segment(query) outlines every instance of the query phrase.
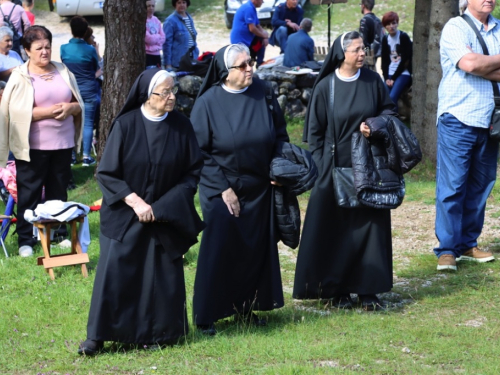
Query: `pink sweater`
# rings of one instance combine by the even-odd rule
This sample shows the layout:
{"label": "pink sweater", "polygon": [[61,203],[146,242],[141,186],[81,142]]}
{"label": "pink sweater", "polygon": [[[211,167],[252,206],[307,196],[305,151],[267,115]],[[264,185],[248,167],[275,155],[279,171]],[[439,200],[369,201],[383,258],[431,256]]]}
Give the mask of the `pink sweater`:
{"label": "pink sweater", "polygon": [[160,52],[165,41],[165,35],[163,31],[161,23],[157,17],[153,15],[151,18],[147,18],[146,23],[146,37],[145,35],[146,54],[153,55],[160,55]]}
{"label": "pink sweater", "polygon": [[[31,122],[29,140],[30,148],[38,150],[56,150],[72,148],[75,146],[75,128],[73,116],[68,116],[65,120],[61,121],[52,118]],[[48,107],[63,102],[70,103],[73,97],[71,90],[57,70],[55,70],[55,74],[53,80],[46,81],[38,75],[30,73],[34,91],[34,107]]]}

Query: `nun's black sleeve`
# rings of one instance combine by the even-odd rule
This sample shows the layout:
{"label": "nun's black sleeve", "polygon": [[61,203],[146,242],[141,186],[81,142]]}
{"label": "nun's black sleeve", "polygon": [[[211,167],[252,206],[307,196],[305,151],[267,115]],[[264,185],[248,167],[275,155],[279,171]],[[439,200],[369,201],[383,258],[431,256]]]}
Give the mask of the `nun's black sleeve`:
{"label": "nun's black sleeve", "polygon": [[212,134],[211,120],[207,106],[208,104],[203,97],[199,97],[195,103],[190,117],[193,125],[196,136],[204,161],[204,191],[209,198],[219,195],[230,187],[229,182],[220,166],[211,155],[212,149]]}
{"label": "nun's black sleeve", "polygon": [[103,196],[109,206],[121,201],[124,198],[133,192],[129,185],[125,181],[122,171],[123,165],[122,165],[124,146],[123,135],[120,122],[116,121],[112,129],[106,142],[106,146],[102,155],[97,172],[96,177],[103,194]]}
{"label": "nun's black sleeve", "polygon": [[326,78],[319,82],[311,99],[308,109],[309,113],[307,117],[307,138],[309,146],[309,151],[311,152],[313,159],[321,174],[323,163],[323,151],[325,140],[326,132],[328,128],[328,112],[332,112],[329,108],[329,92],[330,78]]}
{"label": "nun's black sleeve", "polygon": [[273,110],[273,117],[276,135],[276,140],[283,142],[289,142],[289,137],[286,128],[286,121],[276,96],[273,92],[273,98],[272,103],[273,107],[272,112]]}
{"label": "nun's black sleeve", "polygon": [[186,135],[185,140],[185,145],[181,146],[179,144],[177,152],[182,152],[183,156],[185,173],[176,185],[171,188],[157,200],[151,204],[156,221],[163,222],[168,222],[185,235],[192,238],[196,238],[197,234],[204,228],[194,205],[193,198],[196,193],[197,187],[203,166],[203,158],[201,153],[193,130],[190,124],[185,124]]}

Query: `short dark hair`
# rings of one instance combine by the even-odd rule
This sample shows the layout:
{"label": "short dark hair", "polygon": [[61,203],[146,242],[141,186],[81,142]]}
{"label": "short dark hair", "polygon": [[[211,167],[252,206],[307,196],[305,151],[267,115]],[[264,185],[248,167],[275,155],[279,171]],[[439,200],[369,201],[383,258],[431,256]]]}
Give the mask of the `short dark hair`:
{"label": "short dark hair", "polygon": [[375,0],[362,0],[361,3],[364,7],[371,11],[372,11],[375,5]]}
{"label": "short dark hair", "polygon": [[86,19],[84,17],[80,16],[75,16],[71,19],[70,23],[71,31],[73,36],[79,38],[83,38],[88,28],[88,23]]}
{"label": "short dark hair", "polygon": [[33,0],[22,0],[23,6],[29,7],[33,5]]}
{"label": "short dark hair", "polygon": [[391,11],[384,14],[381,22],[384,27],[390,24],[395,21],[398,23],[399,23],[399,17],[397,13],[392,11]]}
{"label": "short dark hair", "polygon": [[[175,9],[176,5],[176,4],[178,0],[172,0],[172,5]],[[190,5],[190,0],[185,0],[187,4],[187,7],[191,6]]]}
{"label": "short dark hair", "polygon": [[93,29],[89,26],[86,31],[83,37],[83,38],[87,44],[90,44],[92,43],[89,43],[89,39],[92,37],[93,33]]}
{"label": "short dark hair", "polygon": [[33,42],[42,40],[47,39],[52,45],[52,33],[44,26],[35,25],[28,28],[25,32],[22,39],[22,45],[25,50],[30,50]]}

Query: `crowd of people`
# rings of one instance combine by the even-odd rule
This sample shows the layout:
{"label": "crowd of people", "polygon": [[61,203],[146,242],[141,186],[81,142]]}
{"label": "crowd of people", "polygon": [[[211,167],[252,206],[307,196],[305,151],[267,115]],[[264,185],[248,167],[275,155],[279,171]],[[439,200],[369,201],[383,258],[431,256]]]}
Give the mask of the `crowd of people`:
{"label": "crowd of people", "polygon": [[[189,119],[176,110],[176,69],[182,56],[194,58],[199,54],[193,17],[187,12],[190,0],[172,0],[173,11],[163,24],[154,16],[154,0],[147,0],[145,71],[137,78],[121,110],[112,123],[96,176],[103,194],[100,225],[100,252],[87,326],[87,338],[78,349],[79,354],[94,355],[102,351],[107,341],[151,346],[173,344],[189,332],[183,257],[203,230],[194,285],[192,320],[201,333],[215,336],[217,321],[230,317],[261,327],[268,322],[255,311],[270,311],[284,306],[279,259],[275,188],[286,186],[270,177],[270,166],[280,146],[289,142],[286,121],[273,89],[254,75],[254,66],[262,61],[265,47],[269,42],[294,58],[301,54],[296,46],[311,47],[307,35],[313,25],[294,0],[288,0],[275,11],[271,36],[260,26],[255,10],[263,0],[250,0],[236,12],[230,44],[215,52]],[[399,18],[395,12],[387,12],[378,23],[373,12],[374,0],[362,0],[361,30],[343,33],[335,39],[313,86],[302,137],[319,172],[309,200],[298,255],[293,293],[295,299],[327,299],[336,308],[353,308],[353,294],[366,312],[385,308],[377,295],[392,290],[392,248],[390,208],[356,203],[346,208],[337,196],[341,182],[335,168],[354,169],[352,140],[356,137],[372,144],[383,144],[384,131],[367,119],[397,117],[397,99],[411,83],[412,44],[408,34],[398,30]],[[94,125],[99,104],[102,58],[86,19],[76,16],[69,22],[73,38],[61,48],[62,64],[51,60],[52,34],[45,26],[31,25],[23,8],[22,46],[27,62],[14,50],[15,32],[8,26],[0,27],[0,75],[8,84],[0,83],[0,165],[5,165],[10,150],[16,163],[18,196],[18,243],[20,256],[32,256],[35,239],[23,213],[45,199],[66,201],[73,157],[82,145],[84,166],[96,163],[90,155]],[[465,15],[482,33],[491,56],[485,55],[475,32],[462,17],[453,18],[445,26],[441,40],[441,63],[444,73],[439,90],[436,225],[438,270],[456,270],[458,260],[485,262],[494,260],[493,253],[476,247],[484,219],[486,201],[496,178],[498,145],[487,136],[493,106],[490,81],[498,80],[498,22],[480,0],[464,0]],[[375,57],[380,50],[383,78],[367,62],[367,55]],[[390,164],[382,154],[377,154],[376,170]],[[197,214],[194,199],[198,190],[203,219]],[[16,9],[7,1],[0,0],[1,11]],[[379,23],[388,32],[379,34]],[[405,163],[415,164],[421,159],[415,158]]]}

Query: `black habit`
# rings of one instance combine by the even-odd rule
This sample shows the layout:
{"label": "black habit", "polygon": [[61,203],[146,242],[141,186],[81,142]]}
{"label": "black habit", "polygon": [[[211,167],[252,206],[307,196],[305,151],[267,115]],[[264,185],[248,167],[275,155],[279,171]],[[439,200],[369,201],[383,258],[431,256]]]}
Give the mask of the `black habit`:
{"label": "black habit", "polygon": [[[272,214],[272,187],[269,176],[270,166],[275,146],[278,141],[288,141],[284,117],[274,96],[272,106],[277,123],[273,124],[272,114],[266,102],[264,82],[254,78],[253,83],[243,93],[229,93],[220,86],[205,85],[191,113],[191,119],[205,162],[200,182],[200,201],[206,226],[202,237],[194,289],[193,314],[196,325],[208,325],[236,313],[246,313],[252,310],[270,310],[284,306],[276,238],[274,234],[275,223]],[[232,217],[220,194],[229,188],[233,189],[239,200],[241,208],[240,217]],[[213,68],[208,75],[215,73]]]}
{"label": "black habit", "polygon": [[[188,325],[182,255],[197,241],[197,234],[203,229],[203,224],[196,211],[193,201],[203,162],[190,121],[186,117],[175,111],[169,113],[167,118],[158,123],[146,119],[138,107],[118,117],[113,126],[97,171],[97,179],[103,193],[101,212],[100,257],[98,263],[88,322],[88,339],[99,341],[111,341],[146,344],[175,342],[188,331]],[[153,223],[141,223],[133,210],[122,199],[134,191],[139,197],[152,206],[155,219]]]}
{"label": "black habit", "polygon": [[[358,80],[346,82],[338,78],[334,72],[335,67],[343,60],[343,51],[335,50],[335,44],[329,56],[333,59],[340,57],[337,64],[331,66],[316,83],[308,110],[306,125],[307,140],[315,162],[319,170],[319,176],[314,187],[308,204],[298,256],[294,284],[293,297],[299,299],[333,298],[346,293],[373,294],[389,291],[392,287],[392,247],[390,210],[367,208],[347,209],[338,207],[334,199],[332,173],[333,163],[331,149],[334,142],[336,146],[336,165],[340,167],[351,167],[351,137],[354,132],[359,131],[360,124],[368,118],[377,116],[383,112],[392,112],[394,106],[379,75],[362,67]],[[331,78],[335,79],[334,110],[330,109]]]}

